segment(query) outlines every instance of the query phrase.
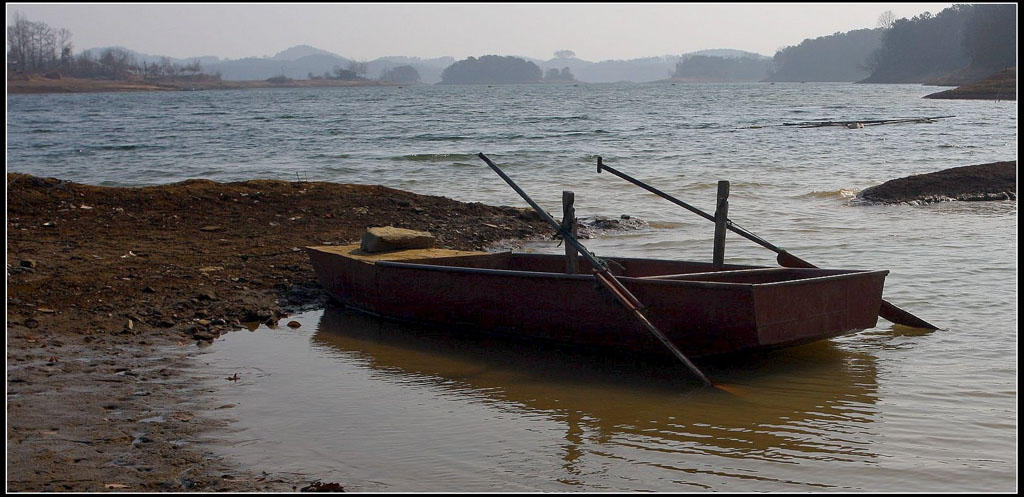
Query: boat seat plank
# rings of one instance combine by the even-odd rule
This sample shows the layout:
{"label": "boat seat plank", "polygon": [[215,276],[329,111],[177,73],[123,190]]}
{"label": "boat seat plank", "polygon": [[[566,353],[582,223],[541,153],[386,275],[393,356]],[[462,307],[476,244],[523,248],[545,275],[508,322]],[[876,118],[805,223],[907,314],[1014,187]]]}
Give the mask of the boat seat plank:
{"label": "boat seat plank", "polygon": [[758,268],[756,269],[747,269],[661,275],[646,276],[637,279],[652,280],[693,281],[743,281],[747,282],[768,281],[781,281],[791,279],[800,279],[845,273],[849,271],[813,269],[777,268]]}
{"label": "boat seat plank", "polygon": [[472,255],[486,255],[486,252],[474,251],[463,251],[437,248],[417,249],[407,249],[373,253],[364,251],[360,247],[360,243],[339,246],[315,246],[307,248],[324,252],[337,254],[346,257],[371,263],[378,261],[396,261],[463,256]]}

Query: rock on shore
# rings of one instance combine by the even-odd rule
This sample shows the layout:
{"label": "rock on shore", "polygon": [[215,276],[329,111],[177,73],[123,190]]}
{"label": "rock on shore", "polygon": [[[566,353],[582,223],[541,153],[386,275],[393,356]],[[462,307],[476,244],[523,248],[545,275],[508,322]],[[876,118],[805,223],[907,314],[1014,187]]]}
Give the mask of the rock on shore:
{"label": "rock on shore", "polygon": [[961,201],[1016,200],[1016,160],[992,163],[952,168],[932,173],[917,175],[891,180],[877,186],[868,188],[858,193],[857,198],[861,201],[883,203],[925,203],[957,200]]}

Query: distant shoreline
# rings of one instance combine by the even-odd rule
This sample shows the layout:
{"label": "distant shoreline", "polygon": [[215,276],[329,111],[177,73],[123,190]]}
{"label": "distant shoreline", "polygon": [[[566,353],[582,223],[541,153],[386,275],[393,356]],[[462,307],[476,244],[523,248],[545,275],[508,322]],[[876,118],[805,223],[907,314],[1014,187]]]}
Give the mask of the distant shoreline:
{"label": "distant shoreline", "polygon": [[76,93],[163,91],[189,91],[269,88],[341,87],[392,86],[409,86],[411,85],[369,80],[355,81],[331,80],[291,80],[283,82],[274,82],[262,80],[248,81],[216,81],[194,82],[182,81],[162,82],[132,81],[114,81],[64,77],[57,79],[34,76],[7,77],[7,94]]}

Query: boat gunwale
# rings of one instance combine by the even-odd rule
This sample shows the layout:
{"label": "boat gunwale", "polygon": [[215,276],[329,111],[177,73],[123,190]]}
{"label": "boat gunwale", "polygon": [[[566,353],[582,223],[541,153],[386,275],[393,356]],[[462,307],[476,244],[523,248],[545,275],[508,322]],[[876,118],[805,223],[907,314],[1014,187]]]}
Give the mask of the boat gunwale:
{"label": "boat gunwale", "polygon": [[[789,268],[756,267],[749,269],[688,273],[642,277],[617,276],[621,281],[659,286],[683,286],[709,288],[763,288],[806,284],[825,280],[836,281],[878,274],[888,275],[889,270],[833,270],[817,268]],[[454,273],[481,274],[530,278],[587,280],[593,279],[593,274],[587,273],[572,274],[568,273],[481,268],[430,264],[424,261],[444,258],[420,259],[421,262],[375,260],[372,264],[387,268],[415,269]],[[842,271],[842,273],[770,282],[756,282],[701,281],[706,277],[743,275],[762,270],[774,272],[803,272]],[[688,276],[698,277],[702,279],[684,279]],[[665,261],[652,259],[638,259],[640,260]]]}

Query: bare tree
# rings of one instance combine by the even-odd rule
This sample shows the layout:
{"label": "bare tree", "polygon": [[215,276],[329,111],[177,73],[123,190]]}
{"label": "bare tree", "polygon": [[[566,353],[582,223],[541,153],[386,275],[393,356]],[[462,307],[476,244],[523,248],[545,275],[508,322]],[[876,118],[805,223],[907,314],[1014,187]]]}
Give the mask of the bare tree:
{"label": "bare tree", "polygon": [[350,80],[354,80],[358,78],[358,74],[350,69],[343,69],[340,65],[336,65],[333,69],[332,76],[327,79]]}
{"label": "bare tree", "polygon": [[354,73],[358,76],[360,76],[367,73],[368,69],[368,64],[365,62],[361,62],[351,61],[348,65],[348,70]]}
{"label": "bare tree", "polygon": [[891,28],[897,19],[895,14],[891,10],[887,10],[880,15],[878,19],[878,27],[885,29]]}
{"label": "bare tree", "polygon": [[26,62],[26,55],[28,50],[29,40],[29,34],[28,22],[21,13],[16,11],[13,15],[14,24],[7,27],[7,42],[9,47],[8,56],[8,61],[14,62],[17,69],[23,71],[27,69]]}
{"label": "bare tree", "polygon": [[71,31],[65,28],[60,28],[57,33],[57,37],[60,51],[60,64],[62,68],[67,68],[71,65],[73,52],[73,45],[71,41]]}
{"label": "bare tree", "polygon": [[195,76],[201,73],[201,66],[200,61],[197,59],[184,66],[184,71],[189,73],[191,76]]}
{"label": "bare tree", "polygon": [[8,60],[14,62],[16,69],[28,72],[42,72],[56,68],[60,62],[69,62],[71,53],[70,32],[65,29],[55,31],[44,23],[28,21],[21,12],[15,12],[12,17],[13,23],[7,27]]}
{"label": "bare tree", "polygon": [[107,48],[100,56],[99,63],[105,76],[115,80],[121,80],[128,79],[133,73],[138,73],[140,68],[137,63],[135,56],[127,50],[116,48]]}

